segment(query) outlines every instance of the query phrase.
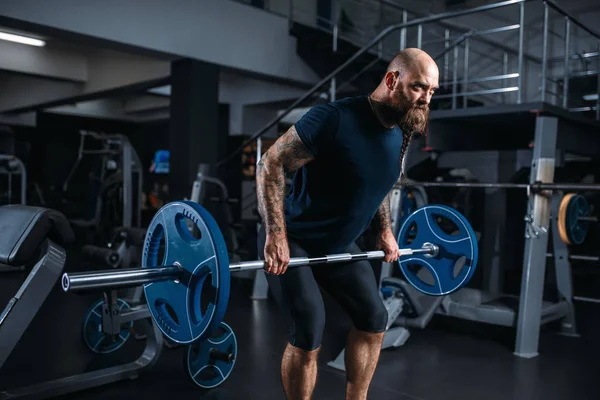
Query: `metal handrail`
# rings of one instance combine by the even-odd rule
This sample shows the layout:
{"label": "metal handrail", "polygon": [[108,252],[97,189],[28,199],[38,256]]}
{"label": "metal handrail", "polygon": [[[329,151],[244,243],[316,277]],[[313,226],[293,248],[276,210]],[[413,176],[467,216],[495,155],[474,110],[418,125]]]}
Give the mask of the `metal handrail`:
{"label": "metal handrail", "polygon": [[373,39],[368,44],[364,46],[342,64],[308,90],[305,94],[295,101],[282,112],[263,127],[253,134],[235,150],[216,164],[217,168],[225,164],[246,147],[273,127],[293,110],[318,91],[318,90],[370,49],[390,34],[400,29],[407,28],[414,26],[477,13],[502,8],[508,6],[529,2],[535,0],[507,0],[502,2],[478,7],[470,9],[443,13],[432,16],[424,17],[405,22],[392,25],[386,28],[382,31]]}
{"label": "metal handrail", "polygon": [[596,38],[600,40],[600,35],[587,27],[577,19],[571,14],[565,10],[560,6],[553,0],[544,0],[544,3],[563,15],[573,22],[576,25]]}

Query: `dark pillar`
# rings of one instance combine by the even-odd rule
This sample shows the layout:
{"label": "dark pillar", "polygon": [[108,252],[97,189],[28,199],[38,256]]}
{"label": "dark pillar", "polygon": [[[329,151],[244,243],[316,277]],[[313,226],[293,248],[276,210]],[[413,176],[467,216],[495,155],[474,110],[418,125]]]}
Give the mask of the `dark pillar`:
{"label": "dark pillar", "polygon": [[171,67],[170,137],[169,143],[170,149],[169,196],[171,200],[181,200],[185,197],[190,197],[192,185],[195,178],[199,162],[213,165],[219,160],[219,107],[218,100],[219,78],[219,66],[195,60],[185,59],[172,62]]}

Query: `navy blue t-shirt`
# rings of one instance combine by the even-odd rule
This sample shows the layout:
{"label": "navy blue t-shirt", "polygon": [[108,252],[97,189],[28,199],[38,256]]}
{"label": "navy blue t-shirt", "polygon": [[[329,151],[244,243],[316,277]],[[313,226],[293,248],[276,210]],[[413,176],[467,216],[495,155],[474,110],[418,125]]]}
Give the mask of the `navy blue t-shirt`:
{"label": "navy blue t-shirt", "polygon": [[379,122],[371,108],[367,96],[342,99],[334,102],[313,107],[295,124],[295,129],[306,148],[316,157],[294,173],[292,185],[285,199],[285,214],[288,236],[311,251],[326,253],[344,252],[367,228],[380,205],[400,176],[400,155],[403,138],[402,132],[397,126],[391,129],[386,128]]}

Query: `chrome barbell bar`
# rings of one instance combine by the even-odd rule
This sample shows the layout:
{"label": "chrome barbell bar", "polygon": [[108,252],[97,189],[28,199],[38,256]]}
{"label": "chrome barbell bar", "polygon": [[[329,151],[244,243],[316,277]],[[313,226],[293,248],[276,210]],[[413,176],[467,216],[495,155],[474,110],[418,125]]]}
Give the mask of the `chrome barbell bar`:
{"label": "chrome barbell bar", "polygon": [[[178,281],[181,277],[182,269],[179,264],[175,263],[173,265],[150,268],[136,268],[117,270],[108,270],[91,272],[69,273],[63,273],[61,283],[64,292],[111,288],[115,289],[142,285],[149,283],[171,280]],[[290,259],[288,267],[310,266],[319,264],[336,263],[351,261],[384,259],[385,254],[382,250],[356,253],[346,253],[326,255],[319,257],[295,257]],[[421,248],[415,249],[408,248],[400,249],[400,256],[409,256],[415,254],[424,254],[434,257],[438,254],[439,248],[436,244],[425,243]],[[263,269],[265,265],[264,260],[257,260],[229,264],[229,272],[236,272]]]}

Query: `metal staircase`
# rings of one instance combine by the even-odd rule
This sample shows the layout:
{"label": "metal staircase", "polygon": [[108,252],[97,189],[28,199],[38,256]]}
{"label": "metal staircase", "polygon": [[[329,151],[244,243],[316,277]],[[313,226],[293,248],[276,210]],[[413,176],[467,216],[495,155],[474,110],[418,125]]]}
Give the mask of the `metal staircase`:
{"label": "metal staircase", "polygon": [[[381,77],[387,63],[399,49],[418,46],[433,56],[447,50],[439,61],[441,90],[433,100],[432,109],[445,108],[451,109],[509,104],[518,104],[540,101],[594,118],[599,118],[598,98],[600,65],[599,48],[600,36],[571,16],[553,0],[510,0],[471,9],[452,11],[424,17],[407,10],[388,0],[340,0],[328,16],[321,16],[312,2],[290,0],[287,10],[276,10],[289,19],[291,33],[298,38],[298,53],[324,78],[295,103],[264,128],[252,135],[250,143],[277,123],[298,106],[311,106],[321,93],[328,93],[327,100],[371,90]],[[501,9],[512,18],[498,18],[497,12]],[[274,11],[275,5],[266,4],[267,11]]]}

